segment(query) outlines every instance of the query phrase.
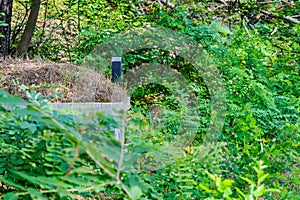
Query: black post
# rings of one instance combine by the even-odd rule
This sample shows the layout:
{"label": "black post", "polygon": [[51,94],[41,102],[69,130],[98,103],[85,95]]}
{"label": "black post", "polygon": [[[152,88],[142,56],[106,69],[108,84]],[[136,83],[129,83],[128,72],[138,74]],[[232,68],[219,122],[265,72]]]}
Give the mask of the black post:
{"label": "black post", "polygon": [[121,85],[121,81],[120,79],[122,75],[122,57],[112,57],[112,76],[111,81],[115,83],[117,82],[120,86]]}

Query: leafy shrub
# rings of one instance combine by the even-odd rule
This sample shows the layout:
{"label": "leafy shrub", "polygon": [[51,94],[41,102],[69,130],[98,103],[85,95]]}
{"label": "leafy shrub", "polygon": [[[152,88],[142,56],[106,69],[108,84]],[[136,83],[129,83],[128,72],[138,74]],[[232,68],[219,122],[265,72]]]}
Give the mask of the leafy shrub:
{"label": "leafy shrub", "polygon": [[[131,197],[132,194],[122,182],[120,178],[121,170],[119,162],[120,156],[116,151],[120,150],[120,144],[112,137],[113,133],[109,128],[118,126],[111,117],[103,116],[101,113],[92,118],[60,114],[52,110],[48,102],[42,99],[37,98],[40,94],[32,97],[29,103],[17,97],[11,96],[6,92],[1,90],[0,102],[1,108],[0,113],[1,117],[0,128],[1,162],[0,181],[2,185],[2,193],[5,199],[18,199],[18,197],[25,199],[45,199],[56,196],[65,197],[73,193],[79,193],[89,191],[94,191],[96,192],[105,191],[105,186],[110,185],[121,185]],[[115,160],[111,160],[113,152]],[[100,156],[98,152],[102,152]]]}
{"label": "leafy shrub", "polygon": [[[209,93],[200,74],[191,65],[173,52],[168,52],[155,49],[144,49],[124,55],[125,72],[142,63],[158,63],[172,67],[178,70],[190,84],[200,103],[198,121],[202,122],[196,131],[197,136],[191,144],[168,151],[180,127],[178,123],[184,116],[183,107],[166,85],[150,85],[140,88],[132,96],[133,114],[128,117],[126,135],[128,143],[123,146],[110,138],[108,133],[95,144],[78,142],[78,135],[85,135],[87,126],[94,126],[84,118],[76,119],[80,126],[74,130],[74,118],[49,112],[46,118],[38,107],[31,105],[25,109],[8,112],[6,107],[1,110],[0,126],[4,139],[0,140],[1,148],[1,155],[9,155],[13,163],[1,162],[1,166],[17,167],[24,164],[25,170],[17,168],[15,174],[6,167],[1,172],[1,183],[6,185],[5,192],[12,191],[6,197],[17,195],[52,195],[56,193],[62,196],[67,196],[72,192],[78,193],[87,191],[94,195],[98,192],[102,192],[114,198],[153,199],[299,199],[300,128],[299,103],[299,24],[286,21],[286,16],[297,16],[299,2],[276,2],[264,5],[259,2],[245,3],[238,1],[226,4],[207,1],[199,2],[189,1],[173,9],[165,9],[156,4],[151,6],[142,3],[153,10],[143,15],[136,15],[133,5],[137,5],[143,1],[134,1],[132,5],[123,1],[95,3],[86,0],[81,13],[81,19],[85,19],[78,33],[72,32],[75,28],[74,17],[77,13],[75,2],[64,2],[61,9],[55,10],[59,5],[51,5],[52,15],[44,19],[59,18],[55,28],[64,32],[63,47],[56,38],[57,33],[51,31],[39,50],[42,55],[58,61],[63,57],[79,61],[97,44],[117,33],[136,27],[143,27],[147,24],[172,29],[190,36],[209,52],[221,74],[227,91],[227,108],[225,126],[218,142],[207,146],[201,146],[210,118],[210,102]],[[149,109],[156,103],[159,109],[165,109],[164,118],[160,116],[155,119]],[[37,46],[45,34],[39,26],[37,27],[38,36],[33,44]],[[42,170],[32,167],[31,163],[39,164],[41,162],[49,163]],[[4,94],[6,103],[21,102],[15,98]],[[278,17],[267,15],[260,15],[262,10],[269,10]],[[32,178],[38,174],[47,181],[42,182]],[[123,155],[116,153],[116,148],[126,150]],[[88,135],[97,138],[94,130],[89,130]],[[19,159],[23,155],[18,152],[25,152],[26,162]],[[68,171],[72,159],[77,160]],[[26,157],[31,152],[35,160]],[[72,21],[68,27],[62,22]],[[78,152],[76,159],[74,153],[77,146]],[[103,116],[99,116],[100,120],[108,120]],[[119,158],[124,157],[122,167]],[[39,145],[47,148],[38,149]],[[18,140],[19,137],[28,143]],[[35,151],[43,153],[35,155]],[[66,13],[64,8],[70,8]],[[103,152],[105,156],[96,153]],[[182,91],[183,96],[188,94]],[[109,124],[114,124],[108,119]],[[18,137],[14,138],[16,132]]]}

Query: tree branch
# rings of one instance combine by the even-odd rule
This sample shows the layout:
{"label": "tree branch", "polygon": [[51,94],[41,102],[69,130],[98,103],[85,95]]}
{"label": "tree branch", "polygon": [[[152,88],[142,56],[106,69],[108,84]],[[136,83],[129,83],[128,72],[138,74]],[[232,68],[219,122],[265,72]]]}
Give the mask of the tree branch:
{"label": "tree branch", "polygon": [[283,16],[285,17],[278,16],[269,12],[262,10],[260,12],[272,18],[275,18],[284,19],[288,21],[296,24],[300,23],[300,21],[299,21],[296,19],[290,16]]}
{"label": "tree branch", "polygon": [[31,10],[26,24],[25,29],[21,37],[21,39],[17,47],[16,52],[17,56],[22,57],[26,54],[32,38],[34,33],[34,31],[38,17],[39,12],[40,8],[41,0],[32,0],[31,3]]}
{"label": "tree branch", "polygon": [[175,6],[173,3],[169,2],[169,0],[156,0],[172,8],[176,7]]}

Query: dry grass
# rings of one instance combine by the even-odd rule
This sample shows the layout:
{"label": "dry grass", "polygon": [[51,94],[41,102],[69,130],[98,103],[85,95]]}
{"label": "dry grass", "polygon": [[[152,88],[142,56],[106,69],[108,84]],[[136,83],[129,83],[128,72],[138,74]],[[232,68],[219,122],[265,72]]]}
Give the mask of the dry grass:
{"label": "dry grass", "polygon": [[39,60],[29,60],[8,59],[4,60],[0,60],[0,89],[4,89],[8,91],[12,94],[16,94],[26,99],[26,95],[20,90],[19,86],[24,85],[32,88],[46,96],[57,93],[61,94],[63,98],[54,97],[49,100],[52,102],[118,102],[126,99],[126,91],[112,83],[102,75],[92,70],[81,67],[68,63],[57,63]]}

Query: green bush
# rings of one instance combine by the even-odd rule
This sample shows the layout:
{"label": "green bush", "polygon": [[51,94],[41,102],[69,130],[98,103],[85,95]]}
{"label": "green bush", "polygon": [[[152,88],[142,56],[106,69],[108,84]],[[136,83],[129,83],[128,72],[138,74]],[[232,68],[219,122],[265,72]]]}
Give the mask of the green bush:
{"label": "green bush", "polygon": [[[41,98],[28,103],[1,91],[0,102],[1,107],[0,116],[0,178],[3,196],[7,199],[19,198],[44,198],[53,197],[61,198],[76,194],[95,196],[100,193],[108,198],[161,199],[299,199],[300,190],[299,177],[300,139],[299,90],[300,86],[299,65],[299,24],[287,20],[285,16],[296,16],[299,10],[299,3],[277,2],[264,5],[254,2],[247,4],[240,1],[233,2],[225,6],[218,2],[200,2],[188,1],[173,9],[162,7],[157,3],[150,5],[144,2],[143,6],[152,9],[144,15],[137,14],[133,6],[143,1],[135,1],[131,4],[124,1],[84,1],[80,11],[82,22],[79,31],[75,21],[77,11],[76,2],[67,1],[59,5],[49,4],[50,15],[41,18],[51,21],[54,17],[57,21],[53,27],[62,32],[62,42],[57,40],[57,31],[46,35],[42,27],[37,27],[33,53],[55,60],[81,61],[96,45],[117,34],[135,27],[144,27],[148,24],[154,27],[163,27],[186,34],[208,52],[220,72],[226,88],[226,104],[227,108],[225,124],[221,135],[216,143],[202,146],[211,117],[209,92],[201,74],[188,62],[174,53],[156,49],[143,49],[125,54],[123,58],[125,72],[144,63],[162,64],[177,69],[190,85],[191,92],[196,95],[199,101],[198,116],[187,116],[186,107],[178,101],[177,94],[183,96],[188,95],[186,91],[176,92],[176,85],[164,84],[151,84],[140,87],[132,95],[132,109],[127,117],[126,138],[126,145],[120,144],[110,137],[111,133],[106,129],[95,130],[90,128],[101,121],[101,127],[118,126],[110,118],[99,114],[94,122],[87,116],[77,118],[52,112]],[[192,132],[197,134],[191,143],[178,147],[173,143],[177,137],[176,133],[183,129],[185,123],[192,123],[195,119],[200,123]],[[258,16],[264,10],[270,10],[274,16]],[[150,109],[154,104],[160,112],[156,117]],[[100,66],[105,74],[109,75],[107,66]],[[27,108],[16,108],[20,104],[28,104]],[[95,138],[96,143],[90,143],[89,137]],[[193,18],[198,11],[200,18]],[[183,138],[190,132],[183,132]],[[45,36],[45,42],[40,42]],[[99,131],[104,133],[99,136]]]}
{"label": "green bush", "polygon": [[99,113],[94,116],[82,116],[64,115],[52,110],[50,104],[38,94],[32,97],[29,102],[9,94],[1,89],[0,98],[0,146],[1,144],[0,164],[1,168],[0,173],[1,191],[3,199],[45,199],[59,197],[70,197],[71,194],[80,194],[86,192],[104,192],[107,185],[122,186],[129,196],[135,195],[122,182],[121,178],[122,172],[119,166],[120,160],[120,144],[111,136],[114,134],[109,127],[117,127],[116,122],[110,117]]}

